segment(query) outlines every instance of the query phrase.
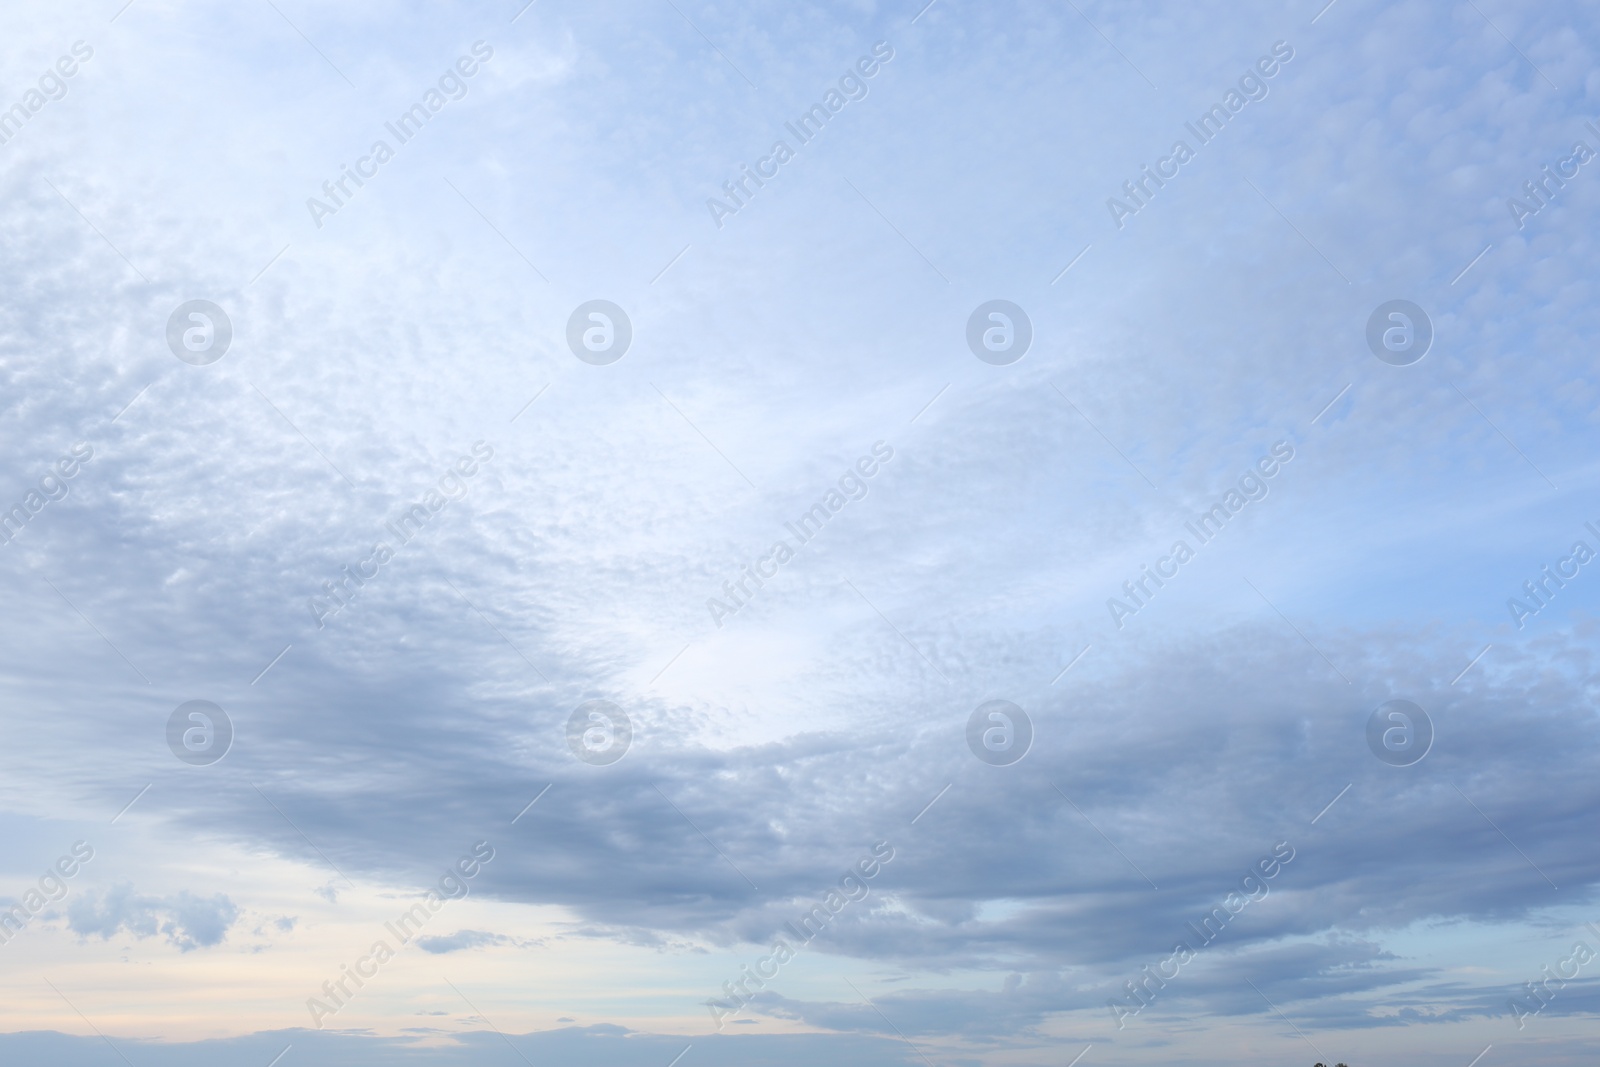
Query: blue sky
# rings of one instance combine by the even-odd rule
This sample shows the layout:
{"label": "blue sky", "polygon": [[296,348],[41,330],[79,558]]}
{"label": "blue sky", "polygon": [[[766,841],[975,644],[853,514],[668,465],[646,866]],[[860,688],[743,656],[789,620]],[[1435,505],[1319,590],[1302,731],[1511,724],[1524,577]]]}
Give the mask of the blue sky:
{"label": "blue sky", "polygon": [[[1600,212],[1600,111],[1592,10],[1495,2],[842,4],[203,3],[95,1],[0,11],[0,103],[21,127],[0,148],[0,508],[22,509],[1,552],[0,703],[11,726],[0,790],[0,904],[27,917],[0,946],[0,1050],[20,1063],[412,1063],[949,1064],[1577,1064],[1600,1006],[1599,960],[1511,1007],[1582,943],[1599,953],[1595,697],[1600,563],[1586,563],[1520,625],[1506,602],[1597,535],[1594,222]],[[1394,299],[1420,306],[1434,333],[1422,359],[1396,367],[1368,348],[1368,318]],[[1391,699],[1424,708],[1434,739],[1422,759],[1397,767],[1368,746],[1368,720]],[[1020,359],[986,361],[967,346],[968,317],[994,299],[1023,308],[1033,339]],[[1022,759],[985,761],[967,741],[974,709],[1000,699],[1024,709],[1033,737]],[[610,364],[577,357],[568,319],[597,299],[627,315],[632,341]],[[168,723],[191,700],[222,708],[232,739],[222,759],[184,761]],[[1131,1013],[1128,987],[1219,907],[1227,926]],[[614,704],[632,728],[621,760],[582,759],[591,700]],[[822,906],[830,922],[717,1021],[790,924]],[[191,300],[220,308],[232,330],[225,351],[179,354]],[[1275,471],[1204,545],[1188,528],[1271,455]],[[1110,203],[1183,139],[1194,152],[1130,215]],[[783,140],[793,154],[731,214],[707,206]],[[709,608],[784,538],[795,551],[726,614]],[[371,947],[420,904],[425,928],[377,964]],[[1183,540],[1191,553],[1158,589],[1126,592]],[[805,144],[788,127],[834,91],[841,106]],[[787,529],[821,500],[828,522],[804,545]],[[367,578],[335,613],[327,590],[350,566]],[[1229,121],[1205,144],[1188,129],[1217,104]],[[388,127],[419,102],[429,118],[403,142]],[[850,871],[860,899],[827,903]]]}

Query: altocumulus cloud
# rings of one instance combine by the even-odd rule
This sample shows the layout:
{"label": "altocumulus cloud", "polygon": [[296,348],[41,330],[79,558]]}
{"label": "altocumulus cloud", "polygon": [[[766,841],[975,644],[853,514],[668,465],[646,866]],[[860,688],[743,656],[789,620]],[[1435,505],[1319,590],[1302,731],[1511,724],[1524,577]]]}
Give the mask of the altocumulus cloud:
{"label": "altocumulus cloud", "polygon": [[[72,809],[105,825],[147,766],[159,785],[123,819],[159,845],[105,877],[193,892],[152,897],[123,884],[67,907],[70,929],[165,956],[226,943],[240,914],[309,916],[265,951],[284,967],[369,889],[425,885],[478,827],[506,843],[475,889],[471,928],[426,939],[427,962],[504,963],[518,916],[553,907],[551,959],[643,947],[662,1019],[704,1018],[703,1000],[876,839],[897,849],[871,896],[833,918],[805,958],[756,997],[750,1012],[841,1033],[700,1038],[680,1065],[921,1062],[892,1024],[944,1062],[1067,1062],[1063,1034],[1098,1043],[1086,1063],[1223,1056],[1211,1038],[1247,1030],[1268,1065],[1296,1038],[1249,983],[1319,1041],[1383,1040],[1366,1051],[1463,1064],[1492,1039],[1508,995],[1566,948],[1554,906],[1581,907],[1600,878],[1595,594],[1578,582],[1512,633],[1503,600],[1595,511],[1600,293],[1593,187],[1576,184],[1518,231],[1503,203],[1592,116],[1594,5],[1479,5],[1564,91],[1556,94],[1470,5],[1436,2],[1284,5],[1085,5],[1019,4],[775,6],[705,0],[690,7],[532,4],[512,27],[493,5],[283,6],[321,57],[267,5],[132,5],[95,39],[96,59],[6,147],[0,240],[0,500],[16,501],[75,441],[92,440],[95,458],[5,552],[0,708],[41,710],[53,726],[8,734],[6,803]],[[439,983],[408,987],[397,970],[379,985],[398,1005],[362,1035],[279,1034],[136,1049],[135,1063],[299,1063],[519,1065],[495,1033],[466,1032],[426,1048],[399,1036]],[[895,42],[893,78],[793,163],[739,226],[706,228],[702,192],[872,40]],[[690,1039],[654,1035],[610,985],[537,994],[515,979],[471,996],[509,1033],[577,1017],[627,1023],[512,1038],[537,1063],[670,1063]],[[1279,36],[1295,41],[1293,78],[1114,236],[1103,215],[1106,188]],[[384,514],[491,426],[500,436],[471,508],[445,510],[339,624],[317,632],[302,598],[370,542]],[[480,35],[496,49],[471,98],[320,230],[306,226],[303,193]],[[896,469],[717,630],[704,597],[870,440],[894,440]],[[1105,591],[1172,545],[1173,517],[1203,510],[1271,440],[1294,440],[1294,468],[1120,632],[1106,620]],[[1126,1031],[1112,1035],[1105,1004],[1280,839],[1298,858]],[[324,856],[350,877],[285,904],[283,886],[173,880],[196,832],[328,878]],[[29,72],[110,12],[63,3],[0,10],[3,69]],[[227,705],[240,741],[208,774],[174,765],[158,735],[177,690]],[[1417,368],[1378,365],[1360,338],[1373,304],[1400,295],[1428,305],[1440,342]],[[606,769],[576,764],[560,731],[583,693],[622,703],[637,727],[629,757]],[[640,344],[609,369],[578,363],[561,338],[574,303],[601,295],[627,306]],[[1007,369],[972,360],[960,336],[971,307],[999,295],[1027,305],[1038,343]],[[960,733],[974,705],[996,696],[1025,706],[1037,730],[1028,759],[1005,769],[976,763]],[[235,348],[208,369],[175,362],[160,336],[172,307],[200,295],[228,305]],[[1373,707],[1403,695],[1435,716],[1436,748],[1415,768],[1380,764],[1362,740]],[[1593,996],[1567,988],[1508,1062],[1593,1060],[1556,1016],[1592,1025]],[[0,1036],[0,1061],[101,1064],[104,1045],[59,1034]],[[191,1037],[99,972],[106,1016]],[[1539,944],[1527,959],[1460,947],[1468,936]],[[19,967],[6,994],[41,985]]]}
{"label": "altocumulus cloud", "polygon": [[141,939],[160,935],[183,952],[220,944],[239,915],[239,909],[226,895],[220,894],[205,898],[183,891],[166,898],[137,895],[129,885],[119,884],[102,894],[85,896],[68,906],[68,927],[83,937],[94,935],[107,940],[122,932]]}

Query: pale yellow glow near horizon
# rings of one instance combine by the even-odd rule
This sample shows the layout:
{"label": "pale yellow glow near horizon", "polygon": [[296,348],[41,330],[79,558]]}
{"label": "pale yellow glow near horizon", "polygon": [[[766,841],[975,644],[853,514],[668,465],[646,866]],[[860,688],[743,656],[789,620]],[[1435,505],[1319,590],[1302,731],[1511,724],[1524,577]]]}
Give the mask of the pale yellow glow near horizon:
{"label": "pale yellow glow near horizon", "polygon": [[[122,930],[110,939],[79,936],[66,927],[65,906],[129,879],[104,848],[61,902],[0,948],[0,1032],[45,1029],[92,1035],[86,1021],[107,1034],[162,1041],[191,1041],[313,1025],[309,997],[331,1004],[322,983],[336,980],[379,939],[398,943],[386,925],[423,899],[423,890],[361,883],[353,889],[323,869],[278,857],[211,849],[185,872],[185,884],[202,897],[225,892],[241,911],[223,943],[184,952],[161,936],[138,938]],[[487,931],[513,942],[435,955],[410,942],[358,988],[338,1011],[322,1020],[324,1029],[362,1029],[398,1037],[426,1027],[448,1032],[485,1028],[463,995],[508,1034],[601,1022],[660,1033],[699,1034],[712,1029],[704,1004],[759,946],[715,950],[688,941],[664,950],[589,931],[567,907],[499,902],[477,893],[445,902],[421,929],[421,936],[444,936],[464,930]],[[736,1031],[809,1032],[805,1025],[763,1018]],[[333,903],[313,891],[329,884],[339,890]],[[166,894],[171,888],[136,884],[140,893]],[[282,916],[296,920],[288,931],[274,924]]]}

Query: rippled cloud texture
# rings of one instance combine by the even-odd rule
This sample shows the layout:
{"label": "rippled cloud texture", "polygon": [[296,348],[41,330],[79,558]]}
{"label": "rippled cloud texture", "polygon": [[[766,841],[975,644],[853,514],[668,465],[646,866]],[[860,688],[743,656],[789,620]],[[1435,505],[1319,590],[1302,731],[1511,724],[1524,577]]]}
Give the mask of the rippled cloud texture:
{"label": "rippled cloud texture", "polygon": [[640,4],[72,0],[0,11],[0,703],[8,727],[0,805],[0,1060],[23,1063],[521,1064],[1229,1064],[1587,1064],[1600,1000],[1597,413],[1600,19],[1582,3],[1417,2]]}

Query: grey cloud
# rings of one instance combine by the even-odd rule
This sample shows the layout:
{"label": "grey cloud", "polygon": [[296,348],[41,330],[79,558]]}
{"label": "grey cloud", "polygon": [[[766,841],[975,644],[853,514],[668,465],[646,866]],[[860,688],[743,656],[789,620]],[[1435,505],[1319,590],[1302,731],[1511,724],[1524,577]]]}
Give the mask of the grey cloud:
{"label": "grey cloud", "polygon": [[[412,1028],[413,1036],[394,1038],[365,1033],[288,1029],[217,1040],[165,1043],[112,1036],[117,1048],[130,1050],[135,1063],[147,1058],[176,1067],[205,1067],[220,1062],[268,1062],[290,1045],[298,1062],[308,1067],[458,1067],[467,1063],[488,1067],[526,1067],[527,1062],[595,1067],[638,1067],[643,1063],[666,1064],[692,1043],[697,1061],[709,1067],[795,1067],[822,1062],[844,1067],[906,1067],[923,1062],[898,1039],[855,1035],[797,1034],[700,1036],[688,1043],[680,1036],[637,1032],[615,1025],[571,1026],[527,1034],[468,1029],[443,1033],[437,1028]],[[0,1035],[0,1056],[10,1063],[52,1063],[58,1067],[100,1067],[108,1053],[102,1039],[45,1032]]]}
{"label": "grey cloud", "polygon": [[[1078,717],[1064,700],[1030,702],[1041,734],[1037,750],[1006,779],[976,765],[959,741],[960,710],[938,732],[811,736],[725,752],[661,745],[649,736],[596,787],[564,766],[556,738],[514,737],[515,760],[491,755],[490,733],[464,729],[453,742],[422,744],[433,708],[426,684],[340,694],[353,705],[385,708],[385,735],[374,739],[397,769],[348,778],[331,794],[312,775],[263,784],[296,825],[319,815],[318,844],[342,866],[422,882],[475,835],[494,840],[500,853],[474,882],[473,893],[497,898],[568,904],[599,925],[761,942],[821,895],[874,840],[889,840],[898,854],[870,884],[872,897],[842,914],[818,945],[828,951],[968,965],[1011,957],[1117,972],[1166,951],[1185,925],[1217,906],[1249,866],[1281,840],[1298,853],[1223,937],[1227,948],[1332,929],[1389,929],[1428,915],[1509,918],[1533,913],[1548,900],[1549,886],[1451,785],[1453,781],[1560,884],[1595,878],[1593,853],[1566,847],[1564,826],[1596,800],[1580,738],[1594,733],[1579,687],[1555,677],[1538,682],[1540,714],[1520,710],[1520,677],[1465,693],[1424,697],[1444,727],[1435,752],[1409,775],[1381,765],[1363,748],[1362,725],[1388,688],[1361,697],[1315,681],[1288,717],[1279,698],[1316,660],[1276,631],[1252,629],[1170,650],[1158,670],[1092,682],[1071,701],[1096,713]],[[308,719],[282,738],[301,766],[335,765],[368,741],[336,723]],[[295,855],[306,848],[286,822],[251,791],[226,793],[214,827],[246,825]],[[1388,663],[1354,643],[1330,647],[1349,664],[1411,692],[1426,693],[1453,664],[1411,668]],[[556,785],[514,828],[494,829],[526,805],[528,779]],[[1011,915],[981,921],[974,908],[998,897],[1017,902]],[[953,789],[913,827],[909,819],[948,781]],[[1099,833],[1103,832],[1162,888],[1153,890]],[[1354,787],[1313,827],[1309,820],[1350,781]],[[418,785],[404,794],[385,784],[404,777]],[[763,889],[754,892],[716,848]],[[1547,783],[1531,796],[1518,781]]]}
{"label": "grey cloud", "polygon": [[[1000,1044],[1063,1010],[1090,1009],[1220,902],[1248,866],[1282,839],[1298,856],[1150,1012],[1185,1024],[1271,1016],[1245,979],[1317,1026],[1351,1031],[1488,1018],[1501,987],[1458,981],[1391,948],[1394,933],[1425,922],[1536,923],[1557,904],[1587,905],[1598,882],[1594,596],[1574,586],[1529,635],[1500,631],[1503,597],[1594,514],[1594,213],[1577,186],[1524,233],[1506,229],[1501,199],[1578,128],[1595,14],[1579,5],[1487,12],[1570,92],[1556,98],[1473,10],[1400,3],[1332,9],[1266,99],[1111,242],[1102,198],[1175,131],[1167,100],[1212,100],[1285,13],[1100,5],[1097,35],[1057,4],[936,5],[909,27],[910,11],[717,5],[705,30],[764,87],[757,98],[664,6],[619,27],[601,4],[534,8],[468,101],[340,215],[326,245],[282,230],[310,170],[324,175],[366,107],[296,90],[260,125],[250,70],[336,81],[270,11],[131,9],[86,82],[6,148],[0,239],[1,500],[11,501],[67,443],[90,439],[97,457],[5,553],[0,593],[14,607],[0,692],[7,707],[49,709],[51,729],[17,731],[7,779],[23,794],[106,818],[135,779],[159,783],[135,816],[197,838],[289,857],[334,880],[310,891],[336,904],[352,879],[422,889],[474,839],[499,850],[471,887],[476,899],[571,908],[564,936],[731,957],[766,943],[878,839],[897,856],[805,951],[905,973],[882,1004],[914,1034]],[[902,54],[805,164],[652,286],[708,181],[771,135],[767,98],[796,99],[884,26]],[[1103,600],[1271,440],[1294,438],[1295,464],[1124,631],[1108,629]],[[876,437],[895,444],[895,464],[722,631],[708,625],[703,600]],[[493,439],[497,460],[322,631],[305,600],[380,537],[386,520],[479,436]],[[892,1062],[911,1055],[868,1006],[772,993],[756,1001],[772,1015],[859,1036],[697,1043],[694,1057]],[[445,27],[418,9],[399,38],[352,8],[303,25],[370,96],[406,98]],[[239,913],[229,897],[143,897],[124,886],[67,906],[80,936],[164,938],[184,950],[222,943]],[[608,280],[636,313],[640,346],[608,379],[585,376],[559,341],[569,287]],[[1360,349],[1361,322],[1376,300],[1406,293],[1434,309],[1440,342],[1414,375],[1389,375]],[[159,737],[175,702],[208,694],[225,703],[239,728],[237,748],[206,777],[178,774]],[[1035,314],[1036,349],[1003,377],[974,366],[958,341],[968,307],[1012,294]],[[229,359],[198,375],[160,348],[165,314],[202,290],[227,303],[238,333]],[[1407,771],[1377,764],[1361,740],[1365,715],[1392,695],[1420,700],[1439,726],[1435,751]],[[569,758],[559,727],[582,698],[623,702],[638,727],[634,750],[603,773]],[[1012,769],[978,766],[960,738],[970,708],[1002,695],[1035,717],[1036,748]],[[512,1063],[488,1034],[446,1051],[295,1034],[296,1054],[425,1064],[460,1054]],[[602,1063],[643,1045],[668,1063],[673,1041],[601,1028],[527,1039],[527,1048]],[[77,16],[67,12],[0,47],[20,71]],[[208,134],[203,166],[162,150],[173,115]],[[18,1059],[70,1063],[76,1043],[3,1037]],[[434,954],[506,945],[503,934],[465,931],[422,939]],[[550,274],[548,291],[480,225],[486,217]],[[873,214],[878,208],[951,277],[945,285]],[[1589,987],[1575,987],[1550,1012],[1592,1011]],[[1138,80],[1108,38],[1164,86],[1147,99]],[[1058,287],[1048,280],[1093,237],[1094,249]],[[267,1042],[205,1046],[270,1061]],[[1495,250],[1457,286],[1453,272],[1489,243]],[[1495,650],[1457,684],[1450,680],[1491,639]],[[286,258],[245,284],[292,235]]]}
{"label": "grey cloud", "polygon": [[516,945],[520,947],[529,947],[535,943],[512,938],[504,935],[475,930],[461,930],[452,934],[423,936],[416,938],[416,945],[424,951],[435,954],[443,954],[485,946]]}
{"label": "grey cloud", "polygon": [[165,898],[137,895],[130,886],[120,884],[102,894],[82,896],[68,904],[68,927],[84,938],[95,934],[105,941],[122,933],[143,939],[159,935],[184,952],[221,943],[240,914],[237,906],[223,893],[205,899],[184,891]]}

